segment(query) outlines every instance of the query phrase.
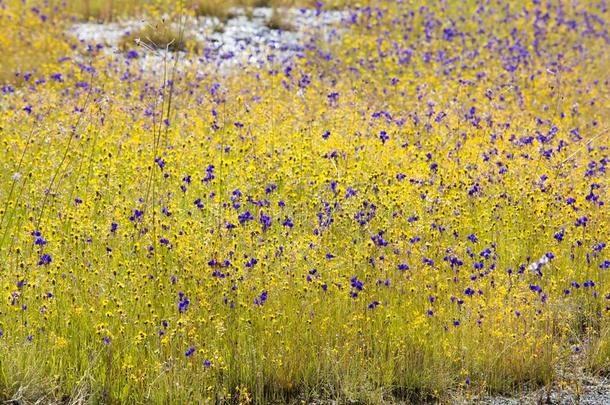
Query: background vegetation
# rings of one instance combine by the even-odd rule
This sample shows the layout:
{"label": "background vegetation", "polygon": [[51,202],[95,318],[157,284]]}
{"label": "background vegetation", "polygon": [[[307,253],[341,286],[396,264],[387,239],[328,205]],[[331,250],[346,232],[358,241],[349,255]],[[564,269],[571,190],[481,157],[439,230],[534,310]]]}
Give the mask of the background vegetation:
{"label": "background vegetation", "polygon": [[584,364],[591,373],[609,372],[608,281],[608,50],[607,11],[602,5],[573,3],[441,2],[435,5],[381,0],[368,7],[347,7],[346,30],[338,44],[314,38],[300,57],[280,66],[240,68],[223,76],[169,63],[148,74],[126,53],[109,56],[92,44],[80,43],[65,32],[71,16],[107,20],[132,12],[158,18],[166,9],[91,2],[84,11],[52,4],[2,0],[0,10],[2,65],[0,107],[0,399],[109,403],[278,402],[324,399],[363,402],[445,400],[457,394],[470,398],[486,393],[511,393],[557,382],[559,369]]}

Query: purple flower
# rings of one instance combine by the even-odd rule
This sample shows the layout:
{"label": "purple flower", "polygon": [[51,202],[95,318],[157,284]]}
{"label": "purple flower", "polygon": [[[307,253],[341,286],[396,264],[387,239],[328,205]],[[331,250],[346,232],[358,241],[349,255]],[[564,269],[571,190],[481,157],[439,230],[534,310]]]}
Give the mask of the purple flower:
{"label": "purple flower", "polygon": [[239,221],[242,225],[248,221],[251,221],[255,219],[249,211],[245,211],[245,212],[239,215],[238,218]]}
{"label": "purple flower", "polygon": [[381,247],[389,245],[387,244],[389,243],[385,240],[383,238],[384,231],[381,231],[377,234],[379,235],[374,235],[371,239],[376,245]]}
{"label": "purple flower", "polygon": [[356,191],[351,187],[348,187],[346,190],[345,196],[346,200],[348,198],[356,195]]}
{"label": "purple flower", "polygon": [[554,238],[558,241],[560,242],[563,241],[564,237],[565,230],[562,228],[561,230],[554,234]]}
{"label": "purple flower", "polygon": [[267,299],[267,291],[263,291],[260,296],[261,297],[256,297],[254,300],[254,304],[257,305],[262,306],[265,302]]}
{"label": "purple flower", "polygon": [[190,302],[182,292],[179,292],[179,296],[180,300],[178,305],[178,309],[180,313],[183,313],[187,311],[189,306]]}
{"label": "purple flower", "polygon": [[390,139],[390,138],[386,131],[382,130],[379,135],[379,139],[381,140],[383,144]]}
{"label": "purple flower", "polygon": [[[263,229],[263,231],[265,231],[271,227],[272,225],[271,217],[261,212],[259,221],[262,225]],[[241,218],[240,221],[241,223]]]}
{"label": "purple flower", "polygon": [[329,101],[329,105],[333,105],[334,104],[338,101],[339,93],[337,92],[333,92],[329,94],[328,93],[327,97]]}
{"label": "purple flower", "polygon": [[358,280],[358,278],[357,277],[353,277],[350,279],[352,288],[356,289],[354,290],[362,291],[363,289],[363,285],[362,281]]}
{"label": "purple flower", "polygon": [[374,301],[368,305],[368,309],[371,310],[375,309],[380,303],[378,302],[380,301]]}
{"label": "purple flower", "polygon": [[52,259],[50,255],[48,254],[43,254],[40,259],[38,263],[39,266],[43,265],[47,265],[51,263]]}
{"label": "purple flower", "polygon": [[214,174],[213,174],[215,167],[215,166],[210,164],[206,169],[206,176],[201,180],[204,182],[209,182],[215,178]]}
{"label": "purple flower", "polygon": [[126,55],[126,59],[130,60],[138,58],[138,52],[135,50],[129,50]]}
{"label": "purple flower", "polygon": [[286,227],[292,228],[294,225],[292,221],[289,217],[286,217],[286,218],[282,223],[283,226]]}
{"label": "purple flower", "polygon": [[145,213],[141,210],[136,209],[134,210],[133,211],[133,215],[128,219],[131,221],[137,221],[141,220],[144,214]]}
{"label": "purple flower", "polygon": [[583,227],[586,226],[586,225],[589,220],[586,216],[582,216],[584,217],[577,219],[576,223],[575,224],[576,227],[583,226]]}
{"label": "purple flower", "polygon": [[486,259],[490,259],[489,258],[491,254],[491,250],[489,248],[485,248],[480,254],[480,256]]}
{"label": "purple flower", "polygon": [[166,163],[162,158],[158,157],[153,160],[157,163],[160,169],[164,169]]}
{"label": "purple flower", "polygon": [[47,244],[47,241],[40,236],[37,236],[34,242],[35,245],[43,246]]}

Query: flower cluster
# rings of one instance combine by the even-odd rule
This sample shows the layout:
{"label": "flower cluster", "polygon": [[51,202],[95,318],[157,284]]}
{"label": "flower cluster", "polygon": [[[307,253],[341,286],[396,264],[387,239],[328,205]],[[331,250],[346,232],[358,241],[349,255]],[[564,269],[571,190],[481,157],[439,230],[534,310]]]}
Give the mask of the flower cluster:
{"label": "flower cluster", "polygon": [[[292,400],[303,392],[331,392],[342,401],[371,402],[370,390],[432,396],[476,387],[505,392],[522,383],[550,382],[564,354],[574,352],[574,341],[587,342],[579,349],[598,370],[610,371],[610,284],[607,117],[609,40],[605,5],[587,2],[429,2],[419,5],[401,1],[375,0],[372,5],[346,7],[344,22],[295,48],[293,59],[274,58],[271,48],[262,67],[244,62],[230,72],[203,69],[198,61],[213,50],[166,55],[165,72],[146,70],[147,47],[133,52],[105,52],[105,43],[77,41],[68,34],[71,21],[56,4],[0,0],[0,47],[8,58],[27,45],[50,60],[12,71],[10,81],[0,74],[0,292],[0,362],[11,387],[0,386],[0,397],[33,369],[65,395],[91,388],[91,398],[113,402],[193,403]],[[331,5],[318,2],[310,12],[322,19]]]}

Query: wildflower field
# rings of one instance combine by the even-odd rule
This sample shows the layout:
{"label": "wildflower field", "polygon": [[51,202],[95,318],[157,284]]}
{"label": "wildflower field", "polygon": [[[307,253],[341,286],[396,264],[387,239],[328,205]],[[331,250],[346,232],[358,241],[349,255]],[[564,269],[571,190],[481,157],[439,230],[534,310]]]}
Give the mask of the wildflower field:
{"label": "wildflower field", "polygon": [[[562,370],[578,367],[594,376],[610,373],[610,224],[608,166],[610,99],[610,44],[607,1],[527,0],[447,0],[435,2],[388,0],[290,3],[281,6],[304,7],[317,16],[338,9],[345,15],[337,26],[312,33],[291,56],[220,70],[197,62],[209,44],[186,45],[179,53],[164,50],[184,36],[180,29],[163,44],[152,44],[144,37],[115,52],[106,52],[107,44],[75,39],[68,27],[90,17],[70,1],[0,0],[0,400],[21,403],[275,403],[336,401],[340,403],[445,402],[499,394],[510,395],[560,382]],[[178,24],[195,13],[188,5],[158,1],[119,10],[136,18]],[[160,55],[153,70],[139,63],[146,53]]]}

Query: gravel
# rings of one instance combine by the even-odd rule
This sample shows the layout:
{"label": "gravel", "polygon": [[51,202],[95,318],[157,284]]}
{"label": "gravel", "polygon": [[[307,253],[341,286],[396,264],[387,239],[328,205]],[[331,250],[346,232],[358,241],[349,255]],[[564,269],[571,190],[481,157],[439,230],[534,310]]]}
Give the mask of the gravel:
{"label": "gravel", "polygon": [[[250,16],[242,9],[235,9],[232,13],[233,17],[224,23],[213,17],[187,18],[185,24],[185,35],[197,40],[203,51],[195,57],[181,53],[179,56],[186,65],[194,65],[202,71],[229,71],[237,67],[250,66],[263,67],[277,62],[282,63],[302,55],[312,35],[321,35],[325,42],[331,42],[339,38],[342,30],[341,25],[348,16],[347,12],[338,10],[319,12],[314,9],[285,9],[280,11],[286,20],[295,29],[287,31],[269,28],[267,24],[273,13],[271,8],[254,8]],[[95,23],[79,23],[72,26],[69,32],[86,45],[103,45],[105,54],[125,58],[125,53],[119,50],[118,45],[123,37],[146,26],[148,21],[131,19],[118,22],[101,24]],[[136,60],[144,70],[154,71],[165,58],[172,60],[177,54],[166,55],[164,51],[139,48],[137,51],[139,56]]]}
{"label": "gravel", "polygon": [[506,405],[529,404],[546,404],[569,405],[574,404],[587,405],[610,404],[610,381],[605,378],[597,378],[589,376],[582,376],[577,379],[563,384],[556,384],[551,388],[549,392],[544,388],[523,395],[515,398],[511,398],[498,396],[492,396],[479,399],[473,402],[488,405]]}

